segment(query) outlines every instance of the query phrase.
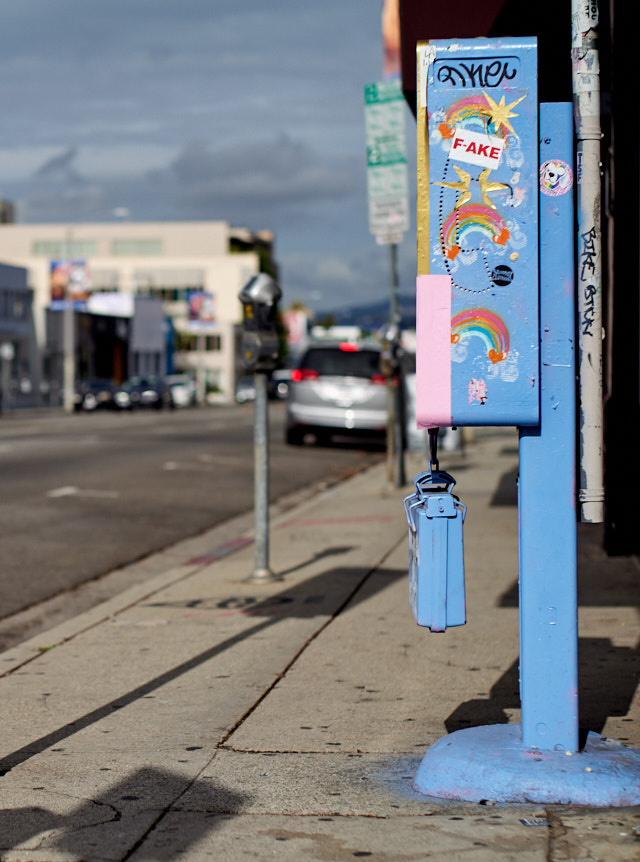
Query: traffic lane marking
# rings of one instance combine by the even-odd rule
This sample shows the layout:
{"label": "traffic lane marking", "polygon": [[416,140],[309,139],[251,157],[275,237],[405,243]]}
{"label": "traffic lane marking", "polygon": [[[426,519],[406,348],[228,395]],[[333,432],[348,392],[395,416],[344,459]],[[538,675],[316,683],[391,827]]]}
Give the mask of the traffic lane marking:
{"label": "traffic lane marking", "polygon": [[80,489],[79,487],[69,485],[53,489],[46,492],[46,496],[50,498],[58,498],[72,496],[88,497],[102,499],[116,499],[120,497],[120,492],[113,490]]}

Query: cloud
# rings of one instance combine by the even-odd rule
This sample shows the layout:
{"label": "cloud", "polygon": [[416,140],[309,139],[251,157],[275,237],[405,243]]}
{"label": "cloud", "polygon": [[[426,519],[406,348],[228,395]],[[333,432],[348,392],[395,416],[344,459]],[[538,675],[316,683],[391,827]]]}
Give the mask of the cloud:
{"label": "cloud", "polygon": [[[189,143],[167,159],[167,149],[125,146],[88,151],[73,147],[46,159],[19,183],[4,183],[4,192],[18,198],[20,219],[31,221],[104,219],[113,205],[127,206],[136,220],[219,218],[257,228],[267,227],[276,231],[299,220],[301,213],[313,224],[315,211],[327,205],[344,211],[350,207],[363,208],[365,199],[364,169],[353,156],[322,155],[300,140],[282,134],[274,138],[246,143],[239,146],[215,149],[202,143]],[[317,226],[324,216],[317,215]],[[75,168],[82,165],[82,174]]]}
{"label": "cloud", "polygon": [[75,169],[73,165],[77,156],[77,147],[71,147],[64,152],[50,158],[36,170],[35,177],[39,178],[54,179],[58,179],[68,182],[78,183],[82,179]]}
{"label": "cloud", "polygon": [[223,219],[237,225],[274,230],[285,290],[347,303],[388,288],[388,256],[368,234],[363,99],[363,83],[377,79],[381,72],[380,3],[369,0],[328,0],[315,6],[295,0],[214,0],[91,0],[91,14],[86,14],[87,0],[3,0],[3,75],[0,81],[0,111],[7,120],[0,129],[0,176],[2,196],[16,201],[20,221],[99,221],[111,219],[115,207],[127,207],[134,221],[198,219]]}
{"label": "cloud", "polygon": [[305,144],[282,134],[278,139],[252,142],[219,150],[214,150],[202,144],[190,144],[184,148],[165,172],[156,172],[153,180],[173,185],[184,199],[197,208],[241,205],[279,207],[284,204],[321,199],[343,199],[354,191],[353,170],[354,166],[352,158],[321,157]]}

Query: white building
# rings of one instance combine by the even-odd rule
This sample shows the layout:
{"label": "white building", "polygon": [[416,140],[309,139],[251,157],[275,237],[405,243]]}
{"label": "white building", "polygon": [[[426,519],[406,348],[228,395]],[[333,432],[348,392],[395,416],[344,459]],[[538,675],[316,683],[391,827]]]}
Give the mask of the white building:
{"label": "white building", "polygon": [[56,281],[61,272],[69,272],[69,263],[73,262],[76,281],[68,277],[68,288],[76,298],[99,300],[99,294],[114,293],[161,298],[175,330],[175,368],[194,372],[203,397],[205,389],[221,391],[223,398],[233,399],[237,369],[236,330],[243,316],[237,295],[247,280],[261,270],[261,261],[271,265],[273,236],[268,232],[252,233],[244,229],[233,228],[223,221],[137,223],[127,222],[72,224],[0,224],[0,261],[27,268],[29,286],[33,291],[34,320],[38,347],[43,352],[46,340],[46,311],[60,288]]}

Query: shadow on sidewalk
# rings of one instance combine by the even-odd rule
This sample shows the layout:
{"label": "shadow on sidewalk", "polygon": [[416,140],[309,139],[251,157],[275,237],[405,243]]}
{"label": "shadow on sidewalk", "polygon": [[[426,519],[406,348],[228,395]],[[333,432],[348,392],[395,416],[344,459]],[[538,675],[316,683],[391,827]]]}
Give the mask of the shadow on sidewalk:
{"label": "shadow on sidewalk", "polygon": [[[203,597],[181,602],[148,602],[143,607],[183,608],[189,612],[211,610],[248,617],[262,619],[254,625],[231,636],[126,693],[9,754],[0,760],[0,775],[4,775],[15,767],[63,740],[157,690],[226,651],[288,618],[312,618],[318,616],[328,617],[314,633],[311,639],[317,636],[347,605],[359,602],[358,592],[374,571],[379,576],[374,581],[377,590],[384,588],[391,582],[407,575],[405,570],[374,568],[368,570],[344,567],[333,569],[291,586],[263,600],[252,596],[230,597],[224,599]],[[337,606],[331,600],[334,595],[341,596]],[[265,588],[256,584],[256,593]],[[369,589],[367,599],[373,594]],[[264,641],[259,648],[264,649]]]}
{"label": "shadow on sidewalk", "polygon": [[516,467],[501,475],[490,502],[490,506],[494,507],[509,506],[517,506],[518,501],[517,486],[519,467]]}
{"label": "shadow on sidewalk", "polygon": [[[602,525],[578,524],[577,536],[578,540],[578,607],[604,608],[619,607],[636,607],[640,612],[640,584],[637,562],[633,557],[608,557],[602,547]],[[499,598],[498,607],[505,608],[517,608],[519,601],[517,579],[510,586]]]}
{"label": "shadow on sidewalk", "polygon": [[[128,827],[132,835],[144,831],[133,846],[123,846],[121,858],[128,857],[155,827],[167,811],[189,788],[198,787],[206,802],[207,815],[191,821],[188,830],[182,829],[179,839],[174,832],[171,836],[171,854],[182,853],[216,827],[218,820],[214,815],[236,813],[249,798],[235,793],[211,781],[194,781],[168,771],[146,768],[136,771],[95,798],[88,798],[69,814],[61,815],[42,807],[26,807],[0,810],[0,852],[23,849],[27,854],[33,849],[32,840],[43,833],[55,831],[60,834],[51,841],[44,838],[45,850],[68,854],[76,859],[94,858],[111,856],[120,836],[127,833]],[[138,851],[137,859],[152,858],[157,860],[157,855],[147,857],[143,849]],[[38,842],[38,858],[44,858],[42,843]]]}
{"label": "shadow on sidewalk", "polygon": [[[627,715],[634,699],[640,671],[640,653],[638,646],[634,648],[614,646],[608,638],[579,638],[578,650],[579,660],[579,727],[601,733],[609,717],[623,717]],[[448,733],[468,727],[490,724],[508,723],[510,719],[505,710],[520,709],[518,660],[517,659],[492,687],[487,699],[476,698],[462,703],[446,718],[445,725]]]}
{"label": "shadow on sidewalk", "polygon": [[517,658],[508,669],[496,682],[490,690],[488,699],[475,699],[464,702],[457,707],[444,722],[448,733],[468,727],[480,726],[490,724],[504,724],[509,723],[509,717],[506,713],[505,709],[516,709],[520,708],[519,689],[519,664]]}

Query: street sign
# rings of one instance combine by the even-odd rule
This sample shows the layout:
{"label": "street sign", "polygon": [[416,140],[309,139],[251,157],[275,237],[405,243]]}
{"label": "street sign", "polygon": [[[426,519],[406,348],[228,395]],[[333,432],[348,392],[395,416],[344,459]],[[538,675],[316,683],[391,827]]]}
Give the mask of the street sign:
{"label": "street sign", "polygon": [[367,158],[367,177],[370,231],[380,244],[398,243],[409,226],[408,175],[403,94],[398,80],[390,80],[365,85],[365,119]]}

